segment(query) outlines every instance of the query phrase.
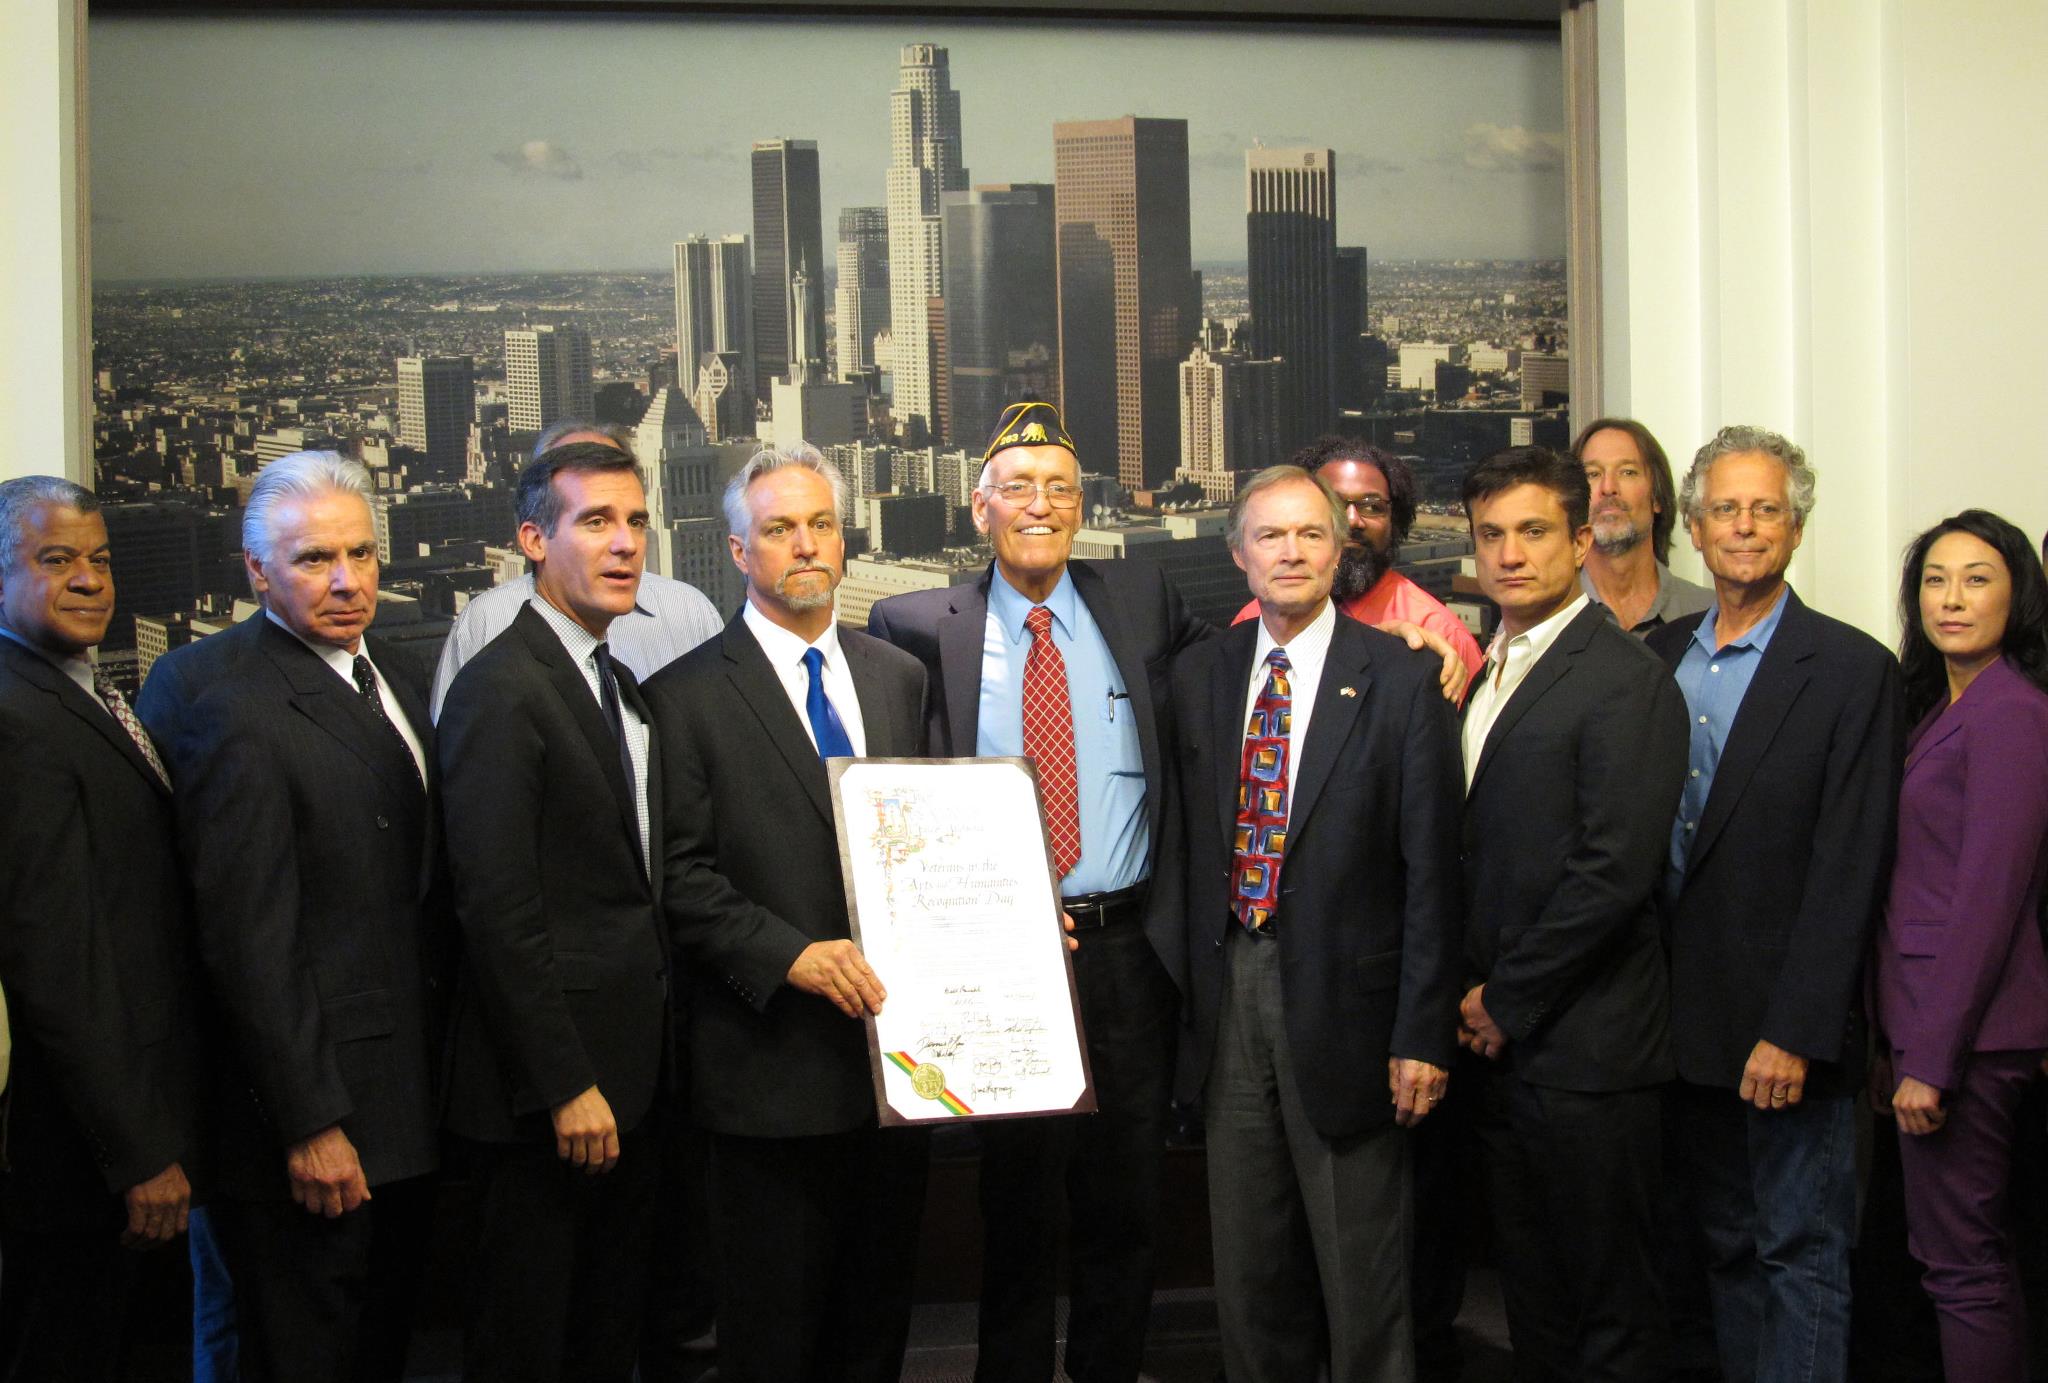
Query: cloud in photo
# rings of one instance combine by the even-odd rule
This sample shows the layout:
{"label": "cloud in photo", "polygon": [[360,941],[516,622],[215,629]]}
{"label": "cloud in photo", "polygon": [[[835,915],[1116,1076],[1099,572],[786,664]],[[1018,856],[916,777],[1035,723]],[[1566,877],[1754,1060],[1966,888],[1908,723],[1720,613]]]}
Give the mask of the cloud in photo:
{"label": "cloud in photo", "polygon": [[1550,171],[1563,168],[1566,156],[1566,142],[1563,133],[1533,131],[1522,125],[1502,125],[1485,122],[1477,122],[1467,126],[1463,134],[1462,162],[1468,167],[1480,171]]}
{"label": "cloud in photo", "polygon": [[548,140],[528,140],[513,150],[500,152],[492,155],[495,160],[521,174],[569,180],[581,179],[584,175],[580,163],[565,147]]}

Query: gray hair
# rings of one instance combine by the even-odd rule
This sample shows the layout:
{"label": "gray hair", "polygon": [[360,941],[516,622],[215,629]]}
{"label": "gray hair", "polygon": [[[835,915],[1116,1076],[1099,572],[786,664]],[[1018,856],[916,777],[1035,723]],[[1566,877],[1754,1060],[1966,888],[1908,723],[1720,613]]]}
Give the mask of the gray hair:
{"label": "gray hair", "polygon": [[0,572],[14,569],[24,547],[32,511],[40,507],[53,506],[73,509],[82,514],[97,513],[101,506],[94,492],[66,479],[43,475],[29,475],[0,483]]}
{"label": "gray hair", "polygon": [[1279,464],[1263,469],[1243,483],[1232,503],[1229,513],[1227,539],[1229,550],[1242,553],[1246,510],[1250,500],[1262,491],[1287,483],[1306,482],[1314,486],[1322,495],[1330,515],[1333,535],[1342,535],[1349,531],[1343,505],[1327,482],[1314,472],[1294,464]]}
{"label": "gray hair", "polygon": [[799,441],[784,449],[764,449],[756,452],[728,483],[723,494],[722,504],[730,535],[744,540],[749,535],[752,521],[746,498],[749,488],[754,481],[777,470],[793,467],[809,470],[822,476],[830,487],[835,514],[846,512],[846,482],[840,469],[810,444]]}
{"label": "gray hair", "polygon": [[540,433],[530,453],[529,460],[537,459],[544,453],[561,444],[564,438],[580,434],[602,436],[637,462],[633,447],[635,429],[622,424],[604,424],[578,417],[566,417],[558,420]]}
{"label": "gray hair", "polygon": [[369,474],[361,464],[333,451],[302,451],[277,459],[262,468],[251,490],[243,512],[241,534],[244,552],[260,563],[267,563],[272,557],[274,512],[279,505],[335,492],[355,495],[368,505],[374,493]]}
{"label": "gray hair", "polygon": [[1723,426],[1697,453],[1680,489],[1679,504],[1688,524],[1703,519],[1703,493],[1706,474],[1717,460],[1728,455],[1751,453],[1764,454],[1778,461],[1787,471],[1787,493],[1795,527],[1802,527],[1815,506],[1817,475],[1806,459],[1804,450],[1777,432],[1750,425]]}

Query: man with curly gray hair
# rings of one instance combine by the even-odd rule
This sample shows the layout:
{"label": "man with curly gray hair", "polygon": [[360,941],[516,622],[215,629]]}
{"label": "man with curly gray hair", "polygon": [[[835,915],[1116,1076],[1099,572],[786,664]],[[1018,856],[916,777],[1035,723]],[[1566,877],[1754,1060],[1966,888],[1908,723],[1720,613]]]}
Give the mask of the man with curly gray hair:
{"label": "man with curly gray hair", "polygon": [[1670,1034],[1679,1077],[1672,1107],[1682,1178],[1706,1243],[1722,1372],[1729,1383],[1843,1380],[1848,1370],[1849,1252],[1856,1218],[1855,1122],[1865,1043],[1859,974],[1885,875],[1901,766],[1902,720],[1898,669],[1890,653],[1864,633],[1804,606],[1785,578],[1815,503],[1816,475],[1799,446],[1763,427],[1730,426],[1700,449],[1680,490],[1680,509],[1715,584],[1714,607],[1651,632],[1646,643],[1670,665],[1689,709],[1690,756],[1667,861],[1664,893],[1672,969]]}

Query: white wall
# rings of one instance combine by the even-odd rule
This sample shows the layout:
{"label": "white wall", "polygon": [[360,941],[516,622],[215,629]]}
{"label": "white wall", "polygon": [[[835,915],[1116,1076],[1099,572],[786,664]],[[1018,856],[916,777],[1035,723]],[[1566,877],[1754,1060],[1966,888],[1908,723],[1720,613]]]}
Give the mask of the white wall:
{"label": "white wall", "polygon": [[[2041,259],[2048,187],[2028,163],[2048,135],[2048,89],[2037,73],[2048,52],[2048,4],[2010,0],[1598,0],[1604,409],[1644,419],[1679,463],[1719,425],[1742,421],[1777,428],[1805,446],[1821,477],[1819,506],[1791,575],[1810,602],[1892,641],[1898,554],[1919,528],[1970,504],[1996,509],[2037,537],[2048,528],[2048,474],[2034,436],[2037,390],[2022,374],[2048,313],[2048,272]],[[1697,558],[1687,551],[1674,564],[1696,574]]]}
{"label": "white wall", "polygon": [[6,0],[0,7],[0,139],[0,187],[5,187],[6,210],[0,217],[0,419],[6,423],[6,442],[0,449],[0,479],[31,473],[58,473],[90,484],[89,437],[84,412],[85,329],[79,284],[83,281],[78,250],[79,94],[75,45],[82,40],[82,0]]}

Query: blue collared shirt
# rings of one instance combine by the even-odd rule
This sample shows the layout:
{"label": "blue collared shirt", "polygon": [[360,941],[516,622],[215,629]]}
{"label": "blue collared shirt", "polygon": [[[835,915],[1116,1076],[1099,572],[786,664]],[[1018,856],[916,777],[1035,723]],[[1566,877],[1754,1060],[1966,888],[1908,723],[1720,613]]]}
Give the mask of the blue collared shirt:
{"label": "blue collared shirt", "polygon": [[1691,846],[1705,809],[1729,731],[1787,603],[1787,587],[1768,614],[1741,637],[1725,646],[1717,646],[1718,607],[1710,607],[1696,628],[1675,673],[1689,712],[1690,741],[1688,771],[1671,837],[1667,890],[1674,897],[1682,884]]}
{"label": "blue collared shirt", "polygon": [[[1044,604],[1052,612],[1052,637],[1065,663],[1074,732],[1082,855],[1060,885],[1063,897],[1123,889],[1147,878],[1149,839],[1143,762],[1131,700],[1104,636],[1075,590],[1070,574],[1065,571]],[[1034,605],[1005,580],[999,569],[992,574],[984,637],[976,751],[979,756],[1023,756],[1022,683],[1031,640],[1025,621]]]}

